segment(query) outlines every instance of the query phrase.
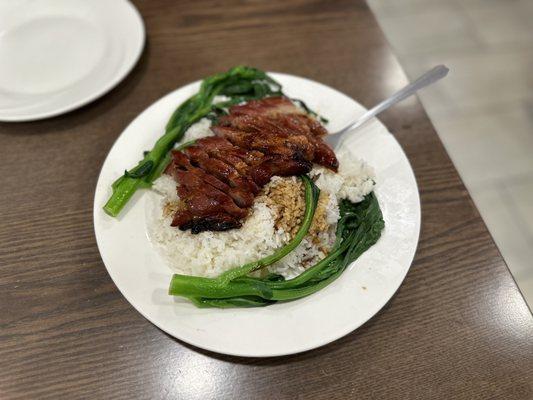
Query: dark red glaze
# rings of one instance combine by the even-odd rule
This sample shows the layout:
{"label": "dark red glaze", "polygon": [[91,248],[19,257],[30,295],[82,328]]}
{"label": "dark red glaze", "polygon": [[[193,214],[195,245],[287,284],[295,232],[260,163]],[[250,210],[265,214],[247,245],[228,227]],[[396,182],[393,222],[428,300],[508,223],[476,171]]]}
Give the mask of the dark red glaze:
{"label": "dark red glaze", "polygon": [[171,164],[164,170],[178,182],[178,194],[183,201],[185,207],[176,212],[171,226],[179,226],[181,230],[191,229],[192,234],[207,230],[225,230],[240,227],[241,221],[247,214],[262,186],[268,183],[273,176],[293,176],[305,174],[311,170],[314,162],[336,171],[339,165],[333,150],[321,139],[327,132],[319,122],[308,115],[285,97],[271,97],[231,107],[228,115],[221,117],[211,129],[216,136],[200,139],[192,146],[180,151],[173,151]]}

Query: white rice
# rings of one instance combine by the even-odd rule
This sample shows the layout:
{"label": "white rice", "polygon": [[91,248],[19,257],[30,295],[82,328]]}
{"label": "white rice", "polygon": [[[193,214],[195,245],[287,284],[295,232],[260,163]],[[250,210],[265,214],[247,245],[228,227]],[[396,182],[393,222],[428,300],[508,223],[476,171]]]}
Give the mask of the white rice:
{"label": "white rice", "polygon": [[181,143],[201,138],[201,137],[212,136],[213,134],[210,129],[211,122],[208,118],[203,118],[198,122],[190,127],[185,133]]}
{"label": "white rice", "polygon": [[[154,182],[153,190],[158,194],[156,203],[148,215],[148,230],[150,239],[163,257],[170,268],[176,273],[199,276],[214,277],[227,270],[261,258],[271,254],[290,240],[290,235],[274,226],[278,214],[257,198],[251,212],[241,228],[222,232],[205,232],[194,234],[170,226],[172,216],[164,216],[163,209],[165,204],[178,200],[175,181],[168,176],[164,175]],[[318,248],[329,249],[335,240],[336,223],[339,217],[338,201],[347,198],[354,202],[359,202],[372,191],[375,183],[373,170],[364,162],[342,153],[337,155],[340,163],[339,174],[322,167],[315,167],[310,173],[318,187],[330,195],[326,211],[326,219],[330,226],[328,230],[319,234],[319,243],[315,244],[306,237],[296,249],[283,259],[269,267],[269,271],[281,274],[287,278],[295,277],[326,255]],[[184,141],[190,140],[210,135],[210,121],[204,119],[190,128],[185,134]],[[274,185],[278,179],[297,179],[293,178],[274,178],[269,185]]]}

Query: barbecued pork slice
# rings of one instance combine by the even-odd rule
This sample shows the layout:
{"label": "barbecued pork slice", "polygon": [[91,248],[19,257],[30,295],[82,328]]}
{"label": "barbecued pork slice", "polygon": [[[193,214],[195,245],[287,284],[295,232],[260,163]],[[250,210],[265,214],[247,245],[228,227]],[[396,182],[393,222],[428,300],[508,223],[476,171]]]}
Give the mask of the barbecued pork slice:
{"label": "barbecued pork slice", "polygon": [[[287,156],[289,151],[297,151],[303,154],[305,158],[310,160],[313,158],[315,147],[314,142],[317,140],[307,125],[289,122],[291,115],[266,116],[236,116],[228,115],[222,122],[225,128],[229,127],[239,132],[244,132],[248,133],[250,137],[247,142],[249,148],[256,149],[263,149],[268,154],[278,154]],[[223,130],[220,134],[227,134],[230,141],[230,137],[236,136],[227,130]],[[282,151],[278,151],[281,146]],[[217,128],[212,128],[216,131]]]}
{"label": "barbecued pork slice", "polygon": [[195,144],[181,151],[173,150],[171,164],[164,170],[178,182],[177,192],[184,205],[174,215],[172,225],[184,230],[190,229],[193,234],[208,230],[220,231],[240,227],[261,187],[268,183],[273,176],[294,176],[309,173],[314,162],[336,171],[339,165],[333,150],[321,139],[327,132],[317,120],[311,117],[285,97],[271,97],[231,107],[230,114],[219,118],[218,123],[210,128],[216,136],[198,139]]}
{"label": "barbecued pork slice", "polygon": [[231,115],[266,115],[289,114],[301,114],[305,115],[305,112],[297,106],[289,99],[283,96],[269,97],[257,100],[252,100],[244,104],[232,106],[229,111]]}
{"label": "barbecued pork slice", "polygon": [[227,214],[219,213],[219,214],[202,217],[195,217],[185,210],[181,210],[176,212],[173,220],[171,226],[178,226],[180,230],[191,230],[191,233],[196,234],[206,231],[223,231],[242,227],[241,222]]}
{"label": "barbecued pork slice", "polygon": [[264,158],[266,155],[258,151],[244,149],[234,145],[226,139],[222,137],[214,136],[210,136],[208,137],[202,138],[197,141],[198,144],[203,146],[208,151],[217,146],[217,142],[219,143],[220,141],[224,142],[224,147],[218,150],[223,150],[241,158],[246,163],[251,166],[259,164]]}
{"label": "barbecued pork slice", "polygon": [[267,154],[277,154],[285,157],[294,158],[294,153],[299,153],[307,160],[337,171],[338,167],[338,161],[333,151],[321,138],[328,133],[320,122],[306,114],[286,97],[274,97],[261,100],[253,100],[243,105],[233,106],[230,110],[230,114],[219,118],[218,125],[211,128],[216,135],[226,138],[235,145],[243,148],[259,150]]}
{"label": "barbecued pork slice", "polygon": [[278,135],[270,135],[267,133],[252,133],[246,132],[230,127],[223,127],[215,126],[210,129],[218,136],[221,136],[227,139],[235,145],[243,149],[259,151],[264,154],[275,155],[288,158],[294,158],[295,154],[307,159],[313,159],[314,149],[308,138],[302,135],[297,135],[285,137]]}
{"label": "barbecued pork slice", "polygon": [[248,210],[238,208],[226,195],[207,185],[200,189],[194,175],[186,171],[178,171],[178,177],[180,184],[177,189],[181,200],[182,200],[187,208],[178,210],[175,214],[172,221],[171,226],[177,226],[182,230],[191,229],[191,233],[198,233],[207,230],[225,230],[235,228],[241,226],[240,220],[246,216]]}
{"label": "barbecued pork slice", "polygon": [[[176,171],[176,176],[181,185],[177,187],[179,197],[184,200],[186,204],[189,204],[189,198],[193,197],[197,197],[198,193],[201,193],[214,202],[208,204],[212,206],[216,202],[225,212],[238,218],[244,218],[247,214],[247,209],[238,207],[231,197],[222,191],[210,185],[206,185],[202,179],[192,172],[180,170]],[[209,210],[200,209],[193,214],[197,215],[205,215],[209,213]]]}
{"label": "barbecued pork slice", "polygon": [[304,160],[297,160],[278,157],[274,157],[269,160],[264,161],[263,163],[251,170],[251,175],[253,179],[258,185],[263,186],[267,184],[273,176],[296,176],[305,174],[311,171],[312,167],[312,163]]}
{"label": "barbecued pork slice", "polygon": [[224,152],[221,154],[230,154],[238,157],[244,161],[249,166],[257,165],[262,162],[265,156],[264,154],[258,151],[254,151],[246,150],[234,145],[225,138],[221,136],[209,136],[197,140],[196,144],[204,148],[209,153],[214,151],[219,152]]}
{"label": "barbecued pork slice", "polygon": [[205,171],[213,175],[227,184],[232,187],[238,187],[255,194],[259,193],[259,188],[248,176],[239,174],[239,172],[231,165],[221,160],[209,156],[201,146],[196,145],[186,148],[184,151],[189,157],[192,163],[197,165]]}
{"label": "barbecued pork slice", "polygon": [[207,149],[203,148],[209,156],[209,157],[217,159],[226,163],[235,168],[241,176],[248,176],[250,167],[246,162],[239,157],[228,150]]}
{"label": "barbecued pork slice", "polygon": [[182,170],[188,171],[196,175],[200,178],[207,184],[229,195],[238,206],[242,208],[250,207],[253,203],[254,198],[254,194],[244,188],[236,187],[232,187],[200,168],[193,166],[190,162],[189,158],[182,151],[173,151],[172,153],[173,161],[170,163],[165,172],[169,175],[173,176],[178,183],[177,171]]}

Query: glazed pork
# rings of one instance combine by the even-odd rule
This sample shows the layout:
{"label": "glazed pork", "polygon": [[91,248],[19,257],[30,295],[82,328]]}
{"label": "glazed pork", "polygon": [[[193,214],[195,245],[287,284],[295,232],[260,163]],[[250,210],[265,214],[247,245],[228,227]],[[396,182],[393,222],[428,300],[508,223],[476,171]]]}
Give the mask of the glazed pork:
{"label": "glazed pork", "polygon": [[239,228],[253,203],[255,197],[264,185],[268,183],[273,176],[293,176],[309,173],[314,162],[337,172],[338,162],[333,150],[321,139],[327,132],[318,121],[311,117],[285,97],[269,97],[261,100],[254,100],[244,104],[231,107],[228,115],[223,116],[210,128],[215,135],[197,140],[195,144],[179,151],[172,151],[172,160],[165,172],[173,177],[178,184],[177,191],[183,205],[174,215],[172,226],[177,226],[183,230],[191,229],[192,234],[208,230],[217,231]]}

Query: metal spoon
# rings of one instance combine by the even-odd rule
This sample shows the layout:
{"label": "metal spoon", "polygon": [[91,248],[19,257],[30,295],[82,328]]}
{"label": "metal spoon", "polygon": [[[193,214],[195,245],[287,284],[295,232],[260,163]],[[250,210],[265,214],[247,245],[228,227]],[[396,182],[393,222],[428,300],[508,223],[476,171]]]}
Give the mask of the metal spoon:
{"label": "metal spoon", "polygon": [[395,104],[414,94],[419,90],[441,79],[447,75],[450,69],[443,65],[438,65],[418,78],[413,82],[398,91],[388,98],[367,111],[355,121],[338,131],[330,134],[324,138],[329,145],[335,149],[346,135],[343,135],[347,132],[355,130],[380,113]]}

